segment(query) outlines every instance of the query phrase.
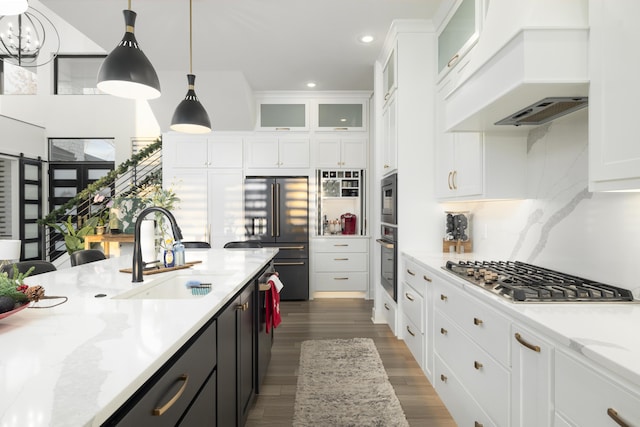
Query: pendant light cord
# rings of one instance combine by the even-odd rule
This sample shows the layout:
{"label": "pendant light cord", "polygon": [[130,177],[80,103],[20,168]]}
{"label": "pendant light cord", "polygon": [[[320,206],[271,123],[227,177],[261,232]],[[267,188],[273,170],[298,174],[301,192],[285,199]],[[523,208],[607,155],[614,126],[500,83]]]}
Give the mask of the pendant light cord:
{"label": "pendant light cord", "polygon": [[189,73],[193,75],[192,68],[192,0],[189,0],[190,5],[189,14]]}

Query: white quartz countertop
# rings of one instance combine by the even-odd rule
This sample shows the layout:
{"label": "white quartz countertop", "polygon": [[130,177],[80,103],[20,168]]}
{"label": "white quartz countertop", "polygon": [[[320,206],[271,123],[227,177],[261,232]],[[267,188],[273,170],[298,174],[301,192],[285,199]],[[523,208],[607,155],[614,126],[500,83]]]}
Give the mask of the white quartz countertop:
{"label": "white quartz countertop", "polygon": [[[0,427],[79,426],[96,426],[102,423],[241,289],[254,276],[271,260],[278,250],[274,248],[258,249],[234,249],[186,250],[186,261],[203,261],[191,268],[144,276],[144,283],[131,283],[131,273],[123,273],[118,270],[131,266],[131,257],[115,258],[30,277],[24,282],[43,285],[47,296],[67,296],[69,301],[57,307],[42,309],[28,308],[0,321]],[[223,272],[214,280],[211,292],[207,295],[191,299],[117,299],[113,297],[137,287],[148,286],[177,274],[199,274],[207,271]],[[35,306],[47,306],[57,300],[42,300]]]}
{"label": "white quartz countertop", "polygon": [[473,254],[457,255],[438,254],[415,251],[408,251],[403,254],[417,262],[432,268],[437,274],[477,297],[528,327],[540,332],[566,347],[566,351],[575,351],[600,366],[604,367],[617,374],[638,392],[640,392],[640,334],[637,330],[640,326],[640,301],[629,303],[513,303],[442,269],[447,260],[475,259]]}

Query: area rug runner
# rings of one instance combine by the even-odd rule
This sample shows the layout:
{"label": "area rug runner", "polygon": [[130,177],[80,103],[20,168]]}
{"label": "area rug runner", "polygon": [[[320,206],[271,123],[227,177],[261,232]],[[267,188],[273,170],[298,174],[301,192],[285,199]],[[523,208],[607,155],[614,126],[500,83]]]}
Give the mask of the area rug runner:
{"label": "area rug runner", "polygon": [[365,338],[353,339],[315,340],[302,342],[294,412],[293,427],[323,426],[342,427],[351,426],[398,426],[409,427],[399,401],[389,380],[373,340]]}

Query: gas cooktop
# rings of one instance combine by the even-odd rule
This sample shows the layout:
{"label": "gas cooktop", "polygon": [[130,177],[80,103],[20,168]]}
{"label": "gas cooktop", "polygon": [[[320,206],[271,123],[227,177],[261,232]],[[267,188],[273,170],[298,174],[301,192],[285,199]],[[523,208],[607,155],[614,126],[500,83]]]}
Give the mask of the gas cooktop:
{"label": "gas cooktop", "polygon": [[518,261],[448,261],[443,268],[468,281],[513,302],[634,302],[633,293],[628,290],[559,272]]}

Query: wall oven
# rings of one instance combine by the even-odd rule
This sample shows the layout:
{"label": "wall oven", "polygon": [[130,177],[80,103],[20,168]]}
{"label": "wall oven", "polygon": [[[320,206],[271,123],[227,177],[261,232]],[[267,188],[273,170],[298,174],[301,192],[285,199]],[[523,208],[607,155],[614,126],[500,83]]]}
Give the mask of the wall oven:
{"label": "wall oven", "polygon": [[383,178],[381,182],[381,222],[392,225],[397,225],[397,174],[395,173]]}
{"label": "wall oven", "polygon": [[381,238],[376,240],[381,246],[381,283],[386,292],[397,302],[397,228],[392,226],[382,225],[381,230]]}

